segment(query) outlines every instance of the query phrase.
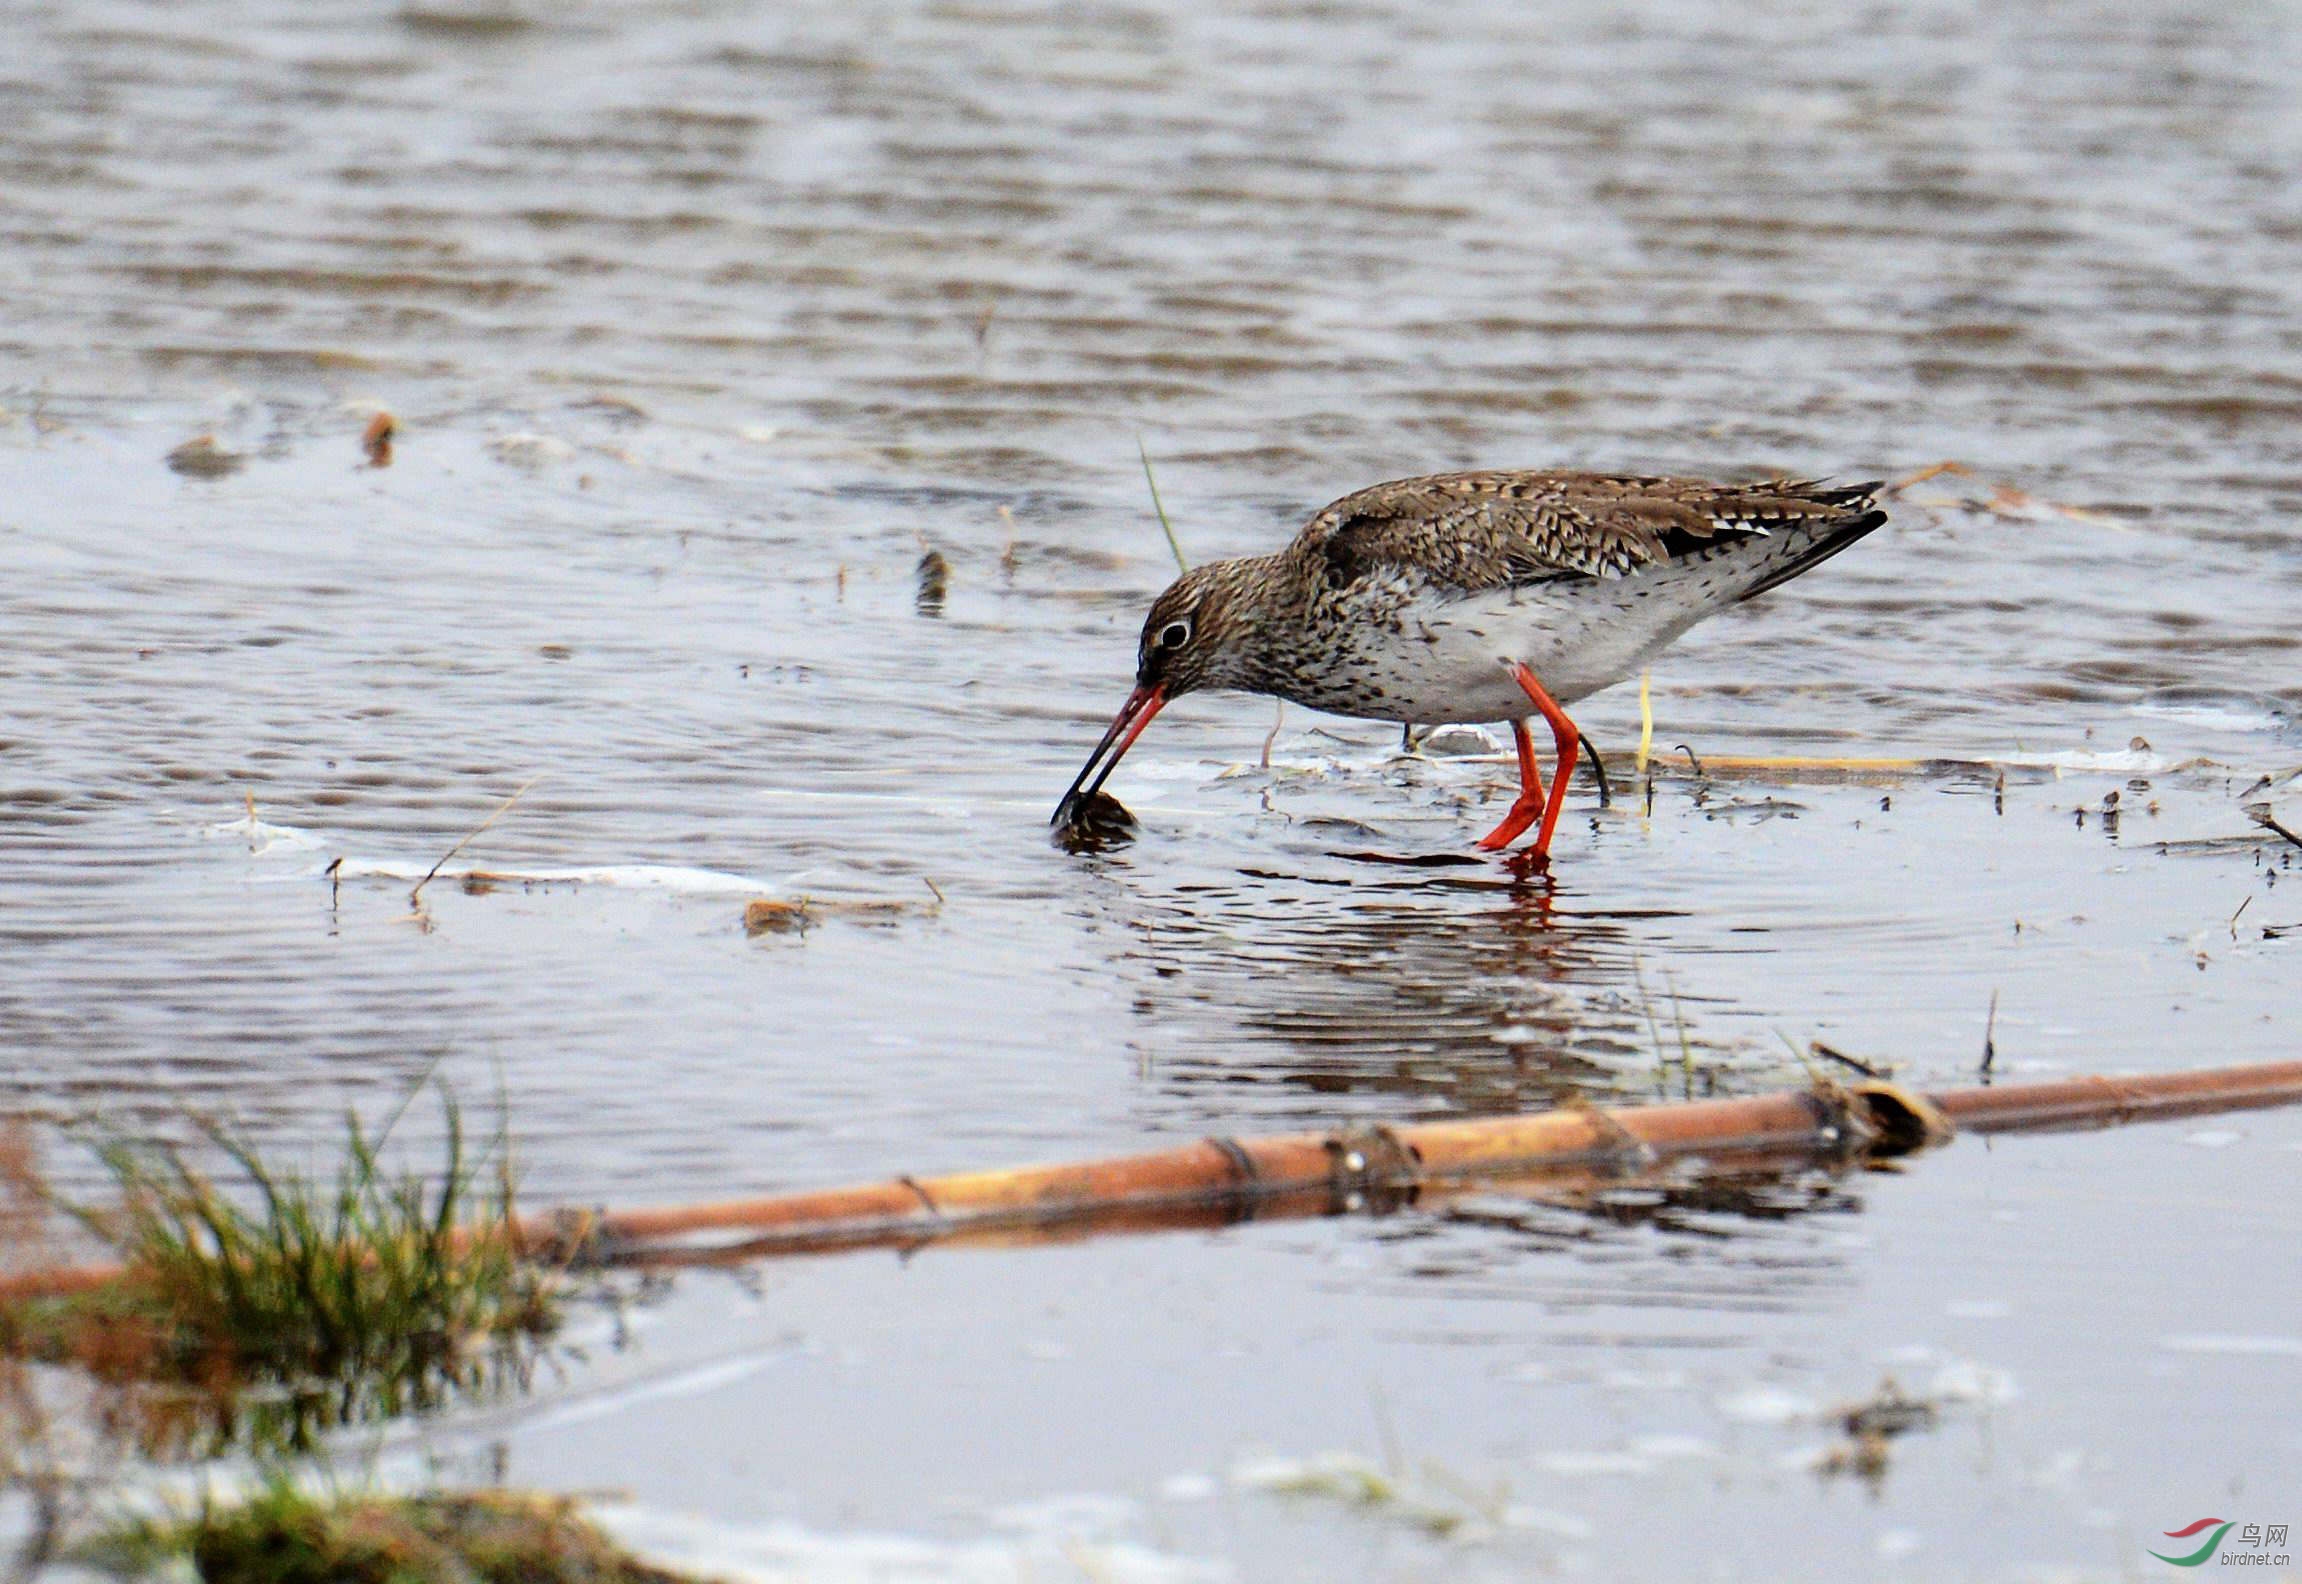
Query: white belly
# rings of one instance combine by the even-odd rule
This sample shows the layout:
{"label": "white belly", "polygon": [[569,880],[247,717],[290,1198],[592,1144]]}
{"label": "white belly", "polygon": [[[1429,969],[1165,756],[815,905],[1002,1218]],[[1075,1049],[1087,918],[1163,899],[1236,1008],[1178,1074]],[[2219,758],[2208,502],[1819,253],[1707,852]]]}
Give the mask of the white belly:
{"label": "white belly", "polygon": [[1512,660],[1529,668],[1557,701],[1567,705],[1630,676],[1718,604],[1720,591],[1672,577],[1634,576],[1616,579],[1535,584],[1470,596],[1420,598],[1401,609],[1397,629],[1368,630],[1355,644],[1348,671],[1358,681],[1351,698],[1333,701],[1304,699],[1322,708],[1358,717],[1419,723],[1492,721],[1528,717],[1534,708],[1506,666]]}

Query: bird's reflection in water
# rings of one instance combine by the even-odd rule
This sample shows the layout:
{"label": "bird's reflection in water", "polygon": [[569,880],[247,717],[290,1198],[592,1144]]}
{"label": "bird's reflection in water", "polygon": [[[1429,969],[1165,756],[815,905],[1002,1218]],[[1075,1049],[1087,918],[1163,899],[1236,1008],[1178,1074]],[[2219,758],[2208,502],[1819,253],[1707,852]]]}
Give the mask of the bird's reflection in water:
{"label": "bird's reflection in water", "polygon": [[1706,1092],[1703,1041],[1641,960],[1664,913],[1610,914],[1566,890],[1536,861],[1429,862],[1305,845],[1266,847],[1247,868],[1180,871],[1171,865],[1128,865],[1122,878],[1138,1048],[1157,1092],[1197,1119],[1226,1128],[1350,1115],[1394,1120],[1543,1109],[1579,1098],[1653,1098],[1667,1065],[1673,1094]]}
{"label": "bird's reflection in water", "polygon": [[[1463,863],[1381,851],[1373,831],[1322,844],[1300,829],[1234,868],[1188,867],[1173,848],[1113,868],[1115,910],[1126,922],[1120,968],[1136,986],[1134,1039],[1144,1063],[1143,1103],[1162,1128],[1224,1134],[1685,1099],[1786,1081],[1770,1052],[1760,1078],[1736,1045],[1705,1034],[1730,1009],[1677,995],[1670,986],[1684,955],[1671,911],[1606,908],[1562,875],[1520,858]],[[1860,1155],[1726,1151],[1656,1163],[1636,1156],[1511,1178],[1423,1183],[1393,1193],[1228,1207],[1218,1219],[1259,1221],[1344,1213],[1336,1231],[1356,1256],[1323,1241],[1305,1246],[1355,1292],[1414,1297],[1443,1282],[1451,1296],[1504,1304],[1512,1314],[1585,1317],[1594,1358],[1615,1356],[1631,1333],[1664,1350],[1732,1345],[1743,1315],[1825,1304],[1853,1279],[1847,1221],[1862,1211]],[[1582,1333],[1550,1326],[1546,1341],[1572,1345]],[[1573,1373],[1574,1356],[1559,1354],[1543,1367]]]}

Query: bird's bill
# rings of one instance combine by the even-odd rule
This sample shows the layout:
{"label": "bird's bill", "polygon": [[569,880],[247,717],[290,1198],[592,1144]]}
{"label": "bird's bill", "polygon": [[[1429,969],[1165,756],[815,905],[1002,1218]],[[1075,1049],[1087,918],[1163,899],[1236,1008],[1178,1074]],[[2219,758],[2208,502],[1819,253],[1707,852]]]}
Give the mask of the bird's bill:
{"label": "bird's bill", "polygon": [[1050,823],[1061,824],[1079,804],[1095,796],[1136,739],[1167,702],[1164,689],[1157,686],[1138,686],[1130,694],[1059,804]]}

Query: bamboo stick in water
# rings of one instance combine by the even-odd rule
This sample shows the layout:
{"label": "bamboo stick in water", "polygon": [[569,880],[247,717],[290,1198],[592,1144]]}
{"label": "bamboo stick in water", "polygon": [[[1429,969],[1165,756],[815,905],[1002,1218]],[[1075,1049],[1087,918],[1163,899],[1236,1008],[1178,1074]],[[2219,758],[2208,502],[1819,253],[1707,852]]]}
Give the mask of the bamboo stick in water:
{"label": "bamboo stick in water", "polygon": [[[2189,1071],[1955,1089],[1924,1096],[1887,1083],[1816,1087],[1761,1096],[1605,1109],[1577,1105],[1539,1114],[1209,1140],[1149,1154],[886,1182],[727,1202],[600,1212],[554,1211],[518,1219],[521,1244],[536,1255],[620,1263],[678,1263],[932,1242],[1032,1242],[1438,1202],[1470,1190],[1586,1195],[1666,1170],[1685,1176],[1835,1162],[1850,1165],[1936,1146],[1961,1127],[1981,1133],[2065,1130],[2302,1103],[2302,1061]],[[0,1275],[0,1302],[94,1291],[122,1277],[120,1265],[89,1265]]]}

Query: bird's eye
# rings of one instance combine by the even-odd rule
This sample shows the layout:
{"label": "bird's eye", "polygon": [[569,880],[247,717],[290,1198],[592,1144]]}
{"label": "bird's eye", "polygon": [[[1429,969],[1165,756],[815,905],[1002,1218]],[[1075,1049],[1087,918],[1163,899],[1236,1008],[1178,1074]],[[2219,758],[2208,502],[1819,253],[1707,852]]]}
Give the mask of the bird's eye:
{"label": "bird's eye", "polygon": [[1157,639],[1158,646],[1163,649],[1179,649],[1188,643],[1192,635],[1191,625],[1185,621],[1178,620],[1167,624],[1160,629]]}

